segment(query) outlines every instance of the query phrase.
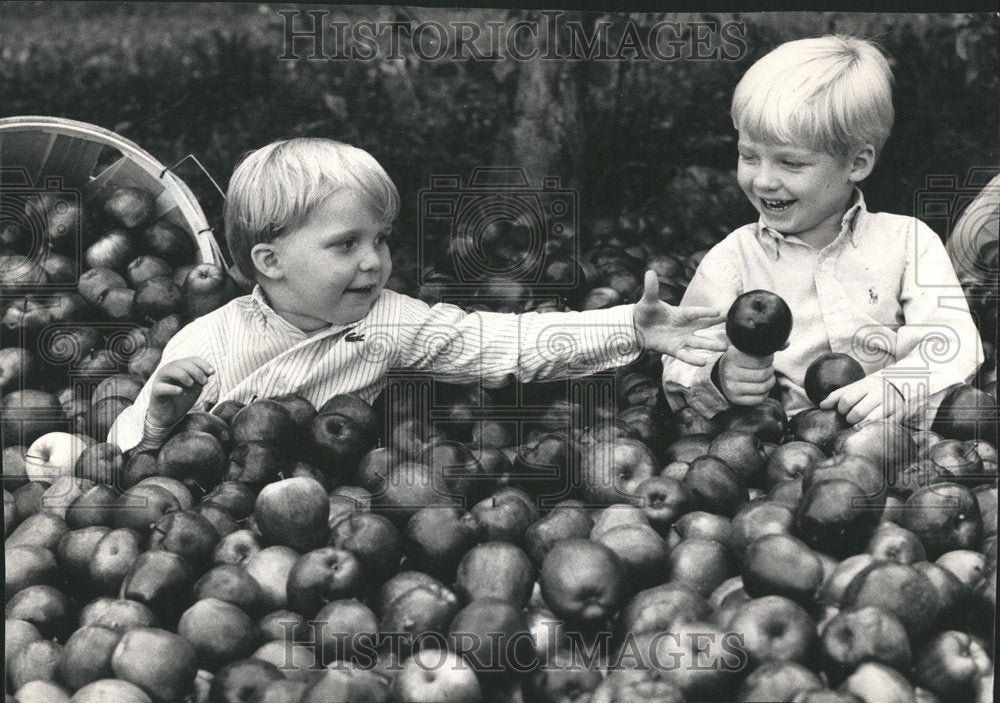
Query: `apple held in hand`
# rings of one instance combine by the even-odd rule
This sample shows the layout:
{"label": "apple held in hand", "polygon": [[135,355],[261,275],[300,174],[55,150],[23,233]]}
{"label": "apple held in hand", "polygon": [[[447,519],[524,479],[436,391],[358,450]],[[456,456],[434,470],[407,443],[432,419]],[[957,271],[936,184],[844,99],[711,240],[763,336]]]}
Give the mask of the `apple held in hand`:
{"label": "apple held in hand", "polygon": [[804,382],[804,388],[809,399],[817,406],[833,391],[848,385],[865,377],[865,372],[861,364],[847,354],[835,352],[829,352],[821,355],[812,361],[806,371]]}
{"label": "apple held in hand", "polygon": [[768,356],[781,349],[789,337],[793,323],[791,310],[782,298],[773,292],[758,289],[745,293],[737,298],[729,309],[726,322],[726,334],[730,341],[738,350],[756,357]]}

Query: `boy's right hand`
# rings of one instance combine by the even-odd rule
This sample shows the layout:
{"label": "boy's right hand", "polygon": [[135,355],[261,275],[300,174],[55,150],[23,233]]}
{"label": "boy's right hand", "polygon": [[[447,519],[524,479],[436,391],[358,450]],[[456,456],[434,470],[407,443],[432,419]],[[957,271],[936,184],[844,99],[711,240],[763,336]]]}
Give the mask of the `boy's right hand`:
{"label": "boy's right hand", "polygon": [[183,418],[196,402],[209,378],[216,371],[209,363],[200,357],[188,357],[165,364],[155,375],[152,380],[151,397],[147,417],[152,424],[159,427],[171,427]]}
{"label": "boy's right hand", "polygon": [[731,404],[747,406],[763,402],[776,382],[773,364],[773,355],[762,357],[755,357],[740,351],[731,345],[719,360],[719,379],[722,393]]}

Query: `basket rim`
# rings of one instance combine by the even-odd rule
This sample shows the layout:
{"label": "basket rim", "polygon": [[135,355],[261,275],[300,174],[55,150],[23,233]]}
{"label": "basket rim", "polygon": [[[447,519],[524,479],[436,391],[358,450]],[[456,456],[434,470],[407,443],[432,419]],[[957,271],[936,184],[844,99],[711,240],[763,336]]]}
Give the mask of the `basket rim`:
{"label": "basket rim", "polygon": [[133,141],[109,129],[87,122],[62,117],[39,115],[20,115],[0,118],[0,133],[33,130],[54,131],[92,140],[118,149],[123,155],[158,172],[159,178],[178,191],[177,205],[192,228],[195,239],[204,252],[206,245],[210,251],[212,260],[225,265],[211,226],[197,198],[184,181],[153,155]]}

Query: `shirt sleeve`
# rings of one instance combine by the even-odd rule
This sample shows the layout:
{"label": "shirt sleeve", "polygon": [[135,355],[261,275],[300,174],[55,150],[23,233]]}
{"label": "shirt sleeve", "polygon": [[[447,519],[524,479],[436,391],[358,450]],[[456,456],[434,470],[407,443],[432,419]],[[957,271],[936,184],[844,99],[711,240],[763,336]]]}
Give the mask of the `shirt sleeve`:
{"label": "shirt sleeve", "polygon": [[921,221],[914,219],[911,234],[907,239],[907,260],[902,282],[900,300],[905,323],[896,332],[896,362],[877,372],[901,393],[913,412],[921,407],[919,396],[930,396],[953,384],[968,381],[983,362],[982,344],[965,297],[945,248],[937,234]]}
{"label": "shirt sleeve", "polygon": [[[194,356],[201,357],[218,369],[212,355],[208,337],[197,322],[183,328],[169,340],[163,351],[159,364],[136,398],[134,403],[120,414],[109,431],[108,442],[118,445],[123,453],[135,449],[142,451],[159,448],[170,435],[173,427],[158,427],[148,421],[147,416],[151,395],[152,381],[158,371],[166,364],[172,361]],[[207,398],[218,397],[218,372],[210,377],[194,407],[199,407]]]}
{"label": "shirt sleeve", "polygon": [[637,359],[641,351],[635,331],[631,304],[604,310],[580,312],[511,314],[483,312],[468,313],[456,305],[438,304],[432,307],[419,300],[408,299],[403,307],[398,333],[399,345],[393,366],[432,373],[438,378],[456,383],[480,382],[487,387],[505,386],[512,377],[522,382],[560,379],[587,375],[629,363]]}
{"label": "shirt sleeve", "polygon": [[[708,355],[706,365],[701,367],[685,363],[668,355],[663,355],[663,388],[668,401],[675,411],[686,404],[706,417],[710,417],[731,406],[712,379],[712,371],[722,353]],[[740,293],[741,277],[736,262],[725,239],[707,254],[698,267],[681,301],[680,306],[706,306],[727,310]],[[719,336],[725,340],[725,324],[721,323],[705,333]]]}

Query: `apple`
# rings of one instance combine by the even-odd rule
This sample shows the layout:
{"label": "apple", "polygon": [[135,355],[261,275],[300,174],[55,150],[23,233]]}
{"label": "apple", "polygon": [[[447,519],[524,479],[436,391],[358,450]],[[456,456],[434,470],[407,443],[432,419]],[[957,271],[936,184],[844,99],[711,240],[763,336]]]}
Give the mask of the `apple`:
{"label": "apple", "polygon": [[742,635],[742,648],[752,668],[771,661],[794,661],[809,664],[815,656],[818,643],[815,625],[802,607],[790,599],[775,594],[750,600],[743,604],[727,625],[731,631]]}
{"label": "apple", "polygon": [[876,692],[887,701],[906,701],[917,700],[913,685],[899,672],[893,668],[880,663],[866,662],[859,665],[855,670],[844,682],[838,690],[852,695],[861,700],[871,700],[872,692]]}
{"label": "apple", "polygon": [[650,526],[644,511],[633,505],[618,503],[602,509],[593,515],[592,528],[589,535],[591,539],[596,539],[608,531],[621,526],[627,526],[639,524],[646,526]]}
{"label": "apple", "polygon": [[430,468],[423,464],[412,462],[404,462],[391,466],[382,491],[373,495],[373,509],[389,519],[399,528],[403,528],[409,520],[420,508],[430,505],[448,505],[451,501],[440,495],[435,488],[435,478]]}
{"label": "apple", "polygon": [[484,700],[479,681],[473,669],[458,655],[453,652],[436,650],[422,650],[416,652],[402,664],[402,668],[392,681],[391,692],[392,700],[402,703],[418,703],[431,700],[440,700],[452,703],[479,703]]}
{"label": "apple", "polygon": [[16,289],[43,285],[48,282],[48,276],[43,267],[39,265],[36,257],[28,257],[20,255],[0,254],[0,288],[7,289]]}
{"label": "apple", "polygon": [[417,511],[408,521],[404,534],[404,550],[410,567],[427,573],[446,582],[453,582],[458,564],[466,552],[479,542],[481,528],[475,516],[455,506],[426,506]]}
{"label": "apple", "polygon": [[[309,683],[315,680],[322,666],[315,647],[299,644],[292,644],[282,638],[268,641],[255,651],[250,659],[234,662],[218,672],[215,678],[221,684],[231,678],[244,679],[243,684],[253,683],[265,667],[269,672],[273,669],[290,679]],[[266,678],[259,680],[255,685],[264,685],[273,680],[268,673]],[[230,669],[235,670],[235,677],[228,673]],[[216,695],[220,695],[224,692],[219,688]]]}
{"label": "apple", "polygon": [[148,544],[148,550],[161,549],[175,553],[182,557],[197,570],[202,569],[210,563],[214,549],[220,538],[214,526],[203,516],[190,510],[183,510],[165,514],[153,527]]}
{"label": "apple", "polygon": [[485,475],[484,467],[477,461],[468,447],[461,443],[448,440],[437,440],[426,445],[418,456],[418,461],[430,467],[435,477],[439,479],[438,490],[444,495],[448,495],[471,504],[480,500],[492,490],[496,480]]}
{"label": "apple", "polygon": [[77,461],[89,444],[82,436],[65,432],[50,432],[33,441],[25,455],[25,470],[29,480],[50,483],[61,476],[73,476],[73,471]]}
{"label": "apple", "polygon": [[95,681],[113,678],[111,666],[111,658],[114,650],[124,633],[102,626],[84,626],[72,634],[65,644],[59,668],[60,679],[75,691]]}
{"label": "apple", "polygon": [[[374,610],[379,614],[378,632],[400,632],[418,636],[427,633],[436,633],[443,634],[460,608],[459,600],[452,591],[435,580],[420,582],[413,585],[411,579],[404,579],[400,584],[410,580],[411,586],[387,603]],[[411,638],[405,638],[398,644],[401,656],[410,655],[414,642]],[[386,593],[381,593],[379,600],[381,601]]]}
{"label": "apple", "polygon": [[[86,322],[93,319],[94,312],[88,303],[77,292],[59,291],[45,298],[47,306],[52,323],[61,323]],[[72,282],[77,283],[75,274]]]}
{"label": "apple", "polygon": [[380,584],[397,571],[402,554],[399,532],[389,520],[383,516],[365,512],[356,512],[346,517],[331,528],[330,533],[329,545],[348,550],[357,556],[372,584]]}
{"label": "apple", "polygon": [[10,677],[10,662],[28,643],[42,640],[42,635],[34,625],[24,620],[7,618],[5,622],[4,630],[5,644],[4,650],[5,656],[5,666],[4,670],[7,677]]}
{"label": "apple", "polygon": [[190,597],[191,588],[194,582],[194,571],[184,558],[175,553],[164,550],[145,551],[135,560],[122,582],[121,589],[122,597],[145,604],[157,614],[166,625],[176,623],[176,618],[185,607]]}
{"label": "apple", "polygon": [[324,544],[327,538],[327,521],[329,514],[329,502],[323,486],[309,478],[295,477],[267,485],[261,491],[257,498],[254,511],[258,527],[264,539],[304,552]]}
{"label": "apple", "polygon": [[293,447],[298,439],[298,430],[292,415],[281,403],[268,399],[254,401],[238,411],[231,422],[234,440],[237,444],[252,441],[272,442],[284,449]]}
{"label": "apple", "polygon": [[610,504],[627,500],[635,496],[637,488],[643,481],[657,474],[658,463],[649,447],[637,440],[623,438],[611,441],[598,442],[582,457],[582,475],[584,495],[589,502],[599,504]]}
{"label": "apple", "polygon": [[47,684],[58,689],[56,682],[59,676],[59,666],[63,656],[63,646],[56,642],[40,640],[27,643],[10,661],[8,667],[10,675],[9,687],[19,693],[32,684]]}
{"label": "apple", "polygon": [[41,500],[41,511],[54,514],[65,520],[67,508],[80,496],[95,485],[92,481],[71,476],[64,476],[55,479],[42,495]]}
{"label": "apple", "polygon": [[221,537],[214,550],[212,556],[213,564],[218,565],[228,564],[239,565],[246,563],[250,558],[262,549],[262,545],[259,536],[250,530],[245,529],[235,531]]}
{"label": "apple", "polygon": [[38,546],[26,545],[5,549],[5,582],[4,595],[5,601],[9,601],[12,596],[30,586],[37,585],[47,585],[58,586],[60,579],[59,568],[54,555],[50,550]]}
{"label": "apple", "polygon": [[795,534],[813,548],[840,557],[845,557],[858,552],[868,541],[877,526],[881,512],[880,506],[871,506],[869,494],[855,482],[840,478],[818,480],[805,489],[796,513]]}
{"label": "apple", "polygon": [[284,609],[288,604],[287,585],[289,574],[300,555],[293,549],[283,546],[271,546],[263,549],[253,555],[245,564],[244,568],[259,584],[263,593],[265,606],[273,610]]}
{"label": "apple", "polygon": [[158,703],[179,700],[191,689],[197,672],[197,656],[193,647],[182,637],[166,630],[155,628],[135,628],[125,633],[112,654],[111,665],[116,677],[138,685]]}
{"label": "apple", "polygon": [[719,459],[732,469],[740,473],[744,481],[751,485],[763,485],[763,472],[768,462],[762,441],[751,433],[736,431],[724,431],[715,437],[706,453]]}
{"label": "apple", "polygon": [[513,475],[520,477],[519,483],[529,486],[534,494],[549,500],[565,497],[574,491],[579,479],[574,476],[575,468],[581,465],[581,458],[575,442],[569,439],[564,432],[546,432],[519,445],[513,464]]}
{"label": "apple", "polygon": [[969,440],[980,439],[986,440],[995,447],[1000,443],[1000,429],[1000,417],[996,400],[988,394],[968,384],[960,383],[952,386],[945,390],[930,429],[949,439]]}
{"label": "apple", "polygon": [[575,501],[561,501],[548,514],[530,525],[525,532],[525,548],[535,567],[540,569],[545,557],[554,545],[565,539],[572,538],[588,538],[595,523],[581,502]]}
{"label": "apple", "polygon": [[928,559],[936,559],[946,552],[956,549],[978,549],[981,543],[983,532],[982,518],[974,494],[966,487],[953,483],[937,483],[917,490],[908,499],[901,520],[901,526],[916,534],[925,547]]}
{"label": "apple", "polygon": [[155,201],[152,194],[142,189],[129,186],[119,186],[104,195],[100,203],[101,213],[111,221],[131,230],[143,227],[151,221],[155,210]]}
{"label": "apple", "polygon": [[993,676],[993,664],[990,651],[967,633],[951,630],[935,634],[918,652],[914,664],[914,682],[949,700],[983,700],[975,695],[980,683]]}
{"label": "apple", "polygon": [[159,364],[162,354],[162,349],[154,347],[147,347],[140,350],[130,357],[127,368],[129,374],[141,378],[146,381],[152,376]]}
{"label": "apple", "polygon": [[693,460],[682,482],[692,494],[699,509],[729,517],[733,516],[740,507],[750,499],[746,484],[741,475],[736,472],[719,459],[710,455],[706,455]]}
{"label": "apple", "polygon": [[316,415],[307,426],[305,431],[308,455],[327,476],[334,480],[344,480],[353,473],[361,459],[371,447],[359,425],[345,414],[326,412]]}
{"label": "apple", "polygon": [[976,441],[967,442],[951,439],[940,441],[928,449],[923,456],[934,465],[951,473],[954,478],[954,482],[972,486],[996,480],[996,472],[987,473],[983,459],[979,454]]}
{"label": "apple", "polygon": [[809,442],[794,440],[777,447],[771,455],[765,469],[765,482],[768,487],[772,487],[781,482],[801,477],[810,466],[823,460],[827,457],[820,448]]}
{"label": "apple", "polygon": [[517,489],[500,489],[491,496],[484,499],[475,505],[471,512],[482,531],[481,535],[482,541],[492,541],[497,540],[506,541],[519,545],[523,544],[525,533],[537,516],[537,511],[531,499]]}
{"label": "apple", "polygon": [[141,255],[129,262],[125,272],[125,276],[129,286],[136,290],[142,282],[158,277],[168,277],[172,275],[172,268],[161,258],[149,255]]}
{"label": "apple", "polygon": [[456,614],[449,627],[449,641],[457,654],[465,656],[468,664],[485,683],[494,685],[504,673],[511,671],[524,671],[533,665],[534,653],[526,618],[521,608],[502,600],[486,598],[472,601]]}
{"label": "apple", "polygon": [[649,525],[634,524],[620,526],[602,533],[593,540],[610,548],[625,565],[631,589],[635,591],[658,585],[666,581],[669,563],[669,546]]}
{"label": "apple", "polygon": [[665,534],[681,516],[695,509],[696,502],[693,494],[681,481],[660,475],[649,478],[641,482],[635,489],[636,499],[635,504],[643,510],[651,527],[661,534]]}
{"label": "apple", "polygon": [[148,339],[148,345],[149,347],[162,349],[185,324],[183,318],[178,314],[170,314],[156,321],[150,328]]}
{"label": "apple", "polygon": [[135,243],[125,230],[118,228],[111,228],[105,232],[84,251],[84,263],[88,269],[105,268],[122,275],[126,272],[128,265],[135,257],[137,253]]}
{"label": "apple", "polygon": [[74,467],[74,476],[105,484],[118,485],[125,464],[123,455],[118,445],[104,442],[98,442],[85,448],[76,461]]}
{"label": "apple", "polygon": [[35,626],[45,639],[64,639],[72,629],[72,624],[75,618],[75,606],[66,595],[53,586],[41,584],[26,587],[12,596],[6,604],[5,614],[7,619],[17,619],[24,620]]}
{"label": "apple", "polygon": [[884,609],[868,606],[854,610],[841,612],[834,616],[823,629],[821,643],[823,667],[833,685],[839,684],[859,665],[867,661],[882,663],[900,670],[907,670],[911,661],[911,648],[906,629],[897,617]]}
{"label": "apple", "polygon": [[213,311],[225,305],[239,295],[237,284],[222,267],[212,263],[201,263],[192,268],[182,283],[183,311],[186,319],[191,320]]}
{"label": "apple", "polygon": [[833,391],[848,385],[865,377],[865,372],[862,366],[853,358],[849,355],[837,352],[829,352],[820,355],[811,362],[806,371],[803,386],[810,401],[817,406]]}
{"label": "apple", "polygon": [[819,559],[804,542],[788,534],[768,534],[758,538],[749,544],[743,559],[743,581],[746,592],[752,597],[779,595],[807,604],[812,600],[824,577],[822,565]]}
{"label": "apple", "polygon": [[941,606],[936,589],[927,576],[910,566],[888,561],[876,561],[857,574],[847,588],[842,599],[842,609],[870,606],[880,608],[896,616],[906,629],[911,638],[919,637],[928,631],[932,626]]}
{"label": "apple", "polygon": [[194,510],[208,519],[213,524],[221,538],[240,529],[226,508],[211,502],[203,502],[194,506]]}
{"label": "apple", "polygon": [[[23,520],[5,542],[5,547],[9,548],[17,546],[37,546],[52,550],[56,549],[60,539],[70,530],[64,519],[55,514],[44,512],[29,513],[16,503],[16,509],[19,515],[28,514],[27,518]],[[18,492],[22,491],[29,487],[35,487],[42,488],[43,484],[33,483],[21,488]]]}
{"label": "apple", "polygon": [[114,521],[114,526],[119,528],[124,527],[133,528],[143,535],[148,535],[155,524],[164,514],[182,509],[179,502],[168,490],[159,486],[147,484],[133,486],[122,493],[117,500]]}
{"label": "apple", "polygon": [[166,441],[160,450],[157,461],[158,471],[162,475],[180,480],[194,478],[206,485],[214,485],[223,474],[225,455],[222,445],[216,437],[208,433],[194,430],[179,432]]}
{"label": "apple", "polygon": [[[823,691],[824,683],[817,675],[801,664],[788,661],[774,661],[761,665],[753,671],[741,685],[736,694],[735,700],[746,701],[774,701],[809,700],[800,698],[800,694]],[[834,700],[827,703],[838,703]]]}
{"label": "apple", "polygon": [[180,616],[177,633],[191,644],[197,656],[199,666],[213,672],[234,661],[248,657],[257,648],[257,634],[254,622],[237,606],[216,598],[206,598],[197,601]]}
{"label": "apple", "polygon": [[183,304],[182,292],[170,278],[165,276],[159,276],[144,281],[138,284],[135,290],[134,313],[137,320],[146,324],[152,324],[166,316],[179,313]]}
{"label": "apple", "polygon": [[825,451],[829,451],[831,443],[837,434],[851,427],[846,418],[834,409],[824,410],[817,408],[801,411],[791,419],[789,428],[795,440],[807,442],[819,447]]}
{"label": "apple", "polygon": [[624,604],[627,588],[625,566],[615,553],[606,546],[587,540],[574,538],[564,540],[556,544],[545,557],[540,571],[540,581],[543,598],[555,614],[571,622],[586,625],[597,625],[602,623]]}
{"label": "apple", "polygon": [[142,250],[146,253],[162,258],[172,267],[176,267],[190,263],[194,260],[194,242],[191,236],[181,228],[165,219],[161,218],[147,227],[138,231],[138,239]]}
{"label": "apple", "polygon": [[243,482],[257,492],[266,485],[282,476],[292,477],[287,457],[278,446],[270,442],[246,442],[238,445],[230,452],[225,470],[222,476],[223,482]]}
{"label": "apple", "polygon": [[6,336],[17,343],[29,347],[34,347],[36,341],[44,329],[52,323],[51,312],[46,304],[30,298],[20,298],[7,305],[2,317],[2,328]]}
{"label": "apple", "polygon": [[364,587],[365,575],[360,562],[351,552],[335,547],[324,547],[304,554],[297,560],[289,573],[287,584],[287,593],[289,607],[309,618],[316,614],[324,604],[334,600],[359,596]]}
{"label": "apple", "polygon": [[626,643],[628,639],[641,634],[671,631],[675,623],[699,621],[708,617],[712,610],[711,605],[688,585],[680,583],[667,583],[638,592],[622,610],[618,617],[615,632],[616,641],[619,646]]}
{"label": "apple", "polygon": [[742,352],[758,357],[763,357],[774,353],[782,348],[790,335],[793,324],[792,313],[783,299],[773,292],[758,289],[747,292],[736,298],[728,312],[726,322],[726,334],[732,344]]}
{"label": "apple", "polygon": [[331,666],[319,674],[302,695],[301,703],[326,703],[337,700],[350,701],[387,701],[389,682],[384,676],[358,666],[342,664],[338,666]]}
{"label": "apple", "polygon": [[66,577],[75,587],[85,590],[89,580],[90,568],[97,546],[101,539],[111,531],[109,527],[103,526],[91,526],[72,530],[66,533],[60,540],[56,549],[56,553],[59,565]]}
{"label": "apple", "polygon": [[79,620],[80,627],[93,626],[101,626],[124,632],[133,628],[156,626],[158,621],[156,616],[148,607],[141,603],[126,599],[115,599],[107,597],[99,597],[89,603],[81,609]]}
{"label": "apple", "polygon": [[29,480],[26,473],[25,458],[27,447],[20,445],[9,446],[4,448],[2,453],[3,485],[6,490],[13,491],[28,483]]}
{"label": "apple", "polygon": [[120,274],[106,267],[89,268],[81,274],[78,283],[78,291],[81,296],[89,305],[97,307],[107,291],[116,288],[128,288],[127,282]]}
{"label": "apple", "polygon": [[5,347],[0,350],[0,394],[6,394],[15,391],[25,390],[37,386],[39,380],[40,364],[36,356],[23,347]]}
{"label": "apple", "polygon": [[194,601],[198,601],[207,598],[216,598],[231,603],[247,613],[257,613],[263,609],[263,593],[258,582],[242,568],[235,564],[222,564],[207,571],[193,586]]}
{"label": "apple", "polygon": [[139,687],[127,681],[110,678],[105,678],[90,683],[76,691],[73,696],[73,703],[108,703],[112,701],[119,703],[152,703],[152,699]]}
{"label": "apple", "polygon": [[673,438],[674,442],[689,436],[707,436],[711,438],[717,431],[714,422],[689,406],[686,406],[675,412],[668,421],[666,434],[667,438]]}
{"label": "apple", "polygon": [[285,699],[273,699],[262,696],[263,692],[276,684],[294,684],[298,686],[299,695],[292,699],[293,703],[298,701],[301,694],[309,685],[304,681],[292,681],[284,677],[290,675],[291,661],[298,663],[301,658],[296,650],[295,656],[290,654],[289,666],[285,668],[281,660],[277,664],[255,657],[234,661],[219,669],[211,679],[207,701],[260,701],[264,703],[285,703]]}

